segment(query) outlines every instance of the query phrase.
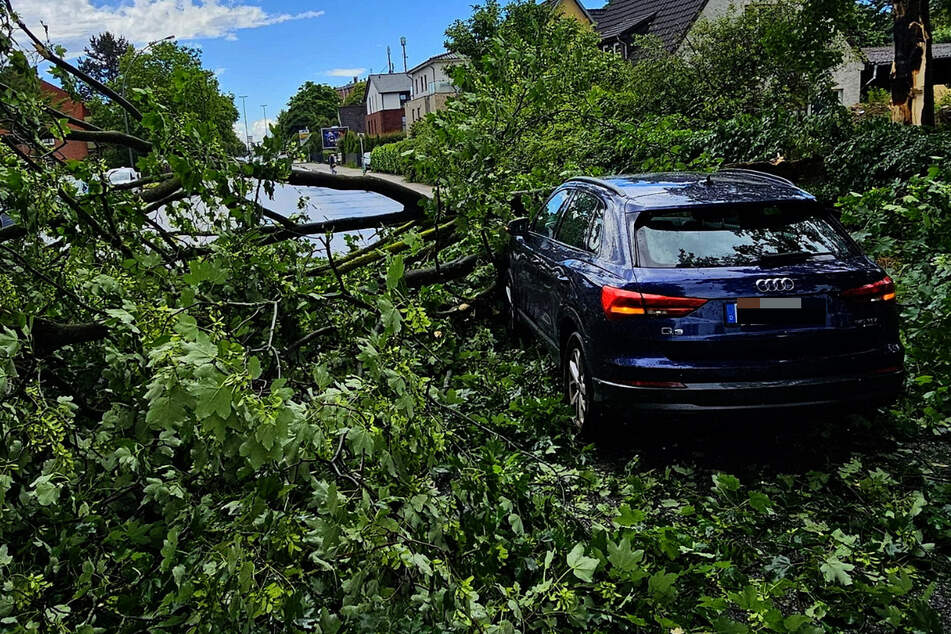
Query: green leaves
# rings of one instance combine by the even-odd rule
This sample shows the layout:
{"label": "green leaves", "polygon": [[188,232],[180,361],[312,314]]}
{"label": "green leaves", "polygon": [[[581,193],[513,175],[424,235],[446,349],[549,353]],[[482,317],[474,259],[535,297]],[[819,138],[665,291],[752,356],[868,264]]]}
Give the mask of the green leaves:
{"label": "green leaves", "polygon": [[391,292],[397,288],[403,277],[405,270],[405,265],[402,256],[396,256],[390,257],[387,263],[386,281],[387,289]]}
{"label": "green leaves", "polygon": [[644,551],[640,550],[632,551],[629,538],[625,536],[616,546],[610,539],[607,543],[608,561],[615,567],[624,572],[629,572],[635,569],[643,559]]}
{"label": "green leaves", "polygon": [[33,491],[32,493],[38,503],[42,506],[50,506],[58,501],[60,494],[61,488],[52,481],[53,475],[42,475],[34,480],[31,484]]}
{"label": "green leaves", "polygon": [[567,563],[573,574],[578,578],[586,582],[591,582],[595,571],[599,564],[598,560],[584,555],[584,545],[581,543],[577,543],[567,556]]}
{"label": "green leaves", "polygon": [[836,556],[828,556],[820,566],[820,570],[825,581],[829,583],[835,582],[843,586],[848,586],[852,584],[852,579],[849,573],[855,569],[854,565],[840,561]]}

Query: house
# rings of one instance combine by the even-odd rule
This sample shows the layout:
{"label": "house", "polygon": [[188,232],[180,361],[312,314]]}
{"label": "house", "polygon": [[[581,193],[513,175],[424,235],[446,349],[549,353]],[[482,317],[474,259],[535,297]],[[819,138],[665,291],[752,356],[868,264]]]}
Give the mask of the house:
{"label": "house", "polygon": [[[862,48],[858,59],[846,63],[833,73],[840,102],[849,108],[867,99],[869,89],[874,88],[890,90],[890,75],[894,57],[894,46]],[[932,60],[931,69],[936,103],[947,93],[951,84],[951,43],[934,43],[932,47]]]}
{"label": "house", "polygon": [[420,120],[427,114],[444,108],[448,99],[458,92],[448,74],[448,68],[462,59],[460,55],[453,53],[443,53],[430,58],[408,71],[411,84],[411,90],[410,99],[405,103],[404,114],[407,127]]}
{"label": "house", "polygon": [[731,9],[741,9],[753,0],[610,0],[603,8],[587,9],[577,0],[548,0],[556,12],[589,25],[600,35],[602,50],[615,52],[625,58],[634,57],[635,39],[640,36],[656,37],[669,52],[678,50],[692,27],[702,19],[715,19],[727,14]]}
{"label": "house", "polygon": [[[691,29],[702,20],[713,20],[724,16],[733,11],[740,11],[755,0],[611,0],[600,9],[587,9],[577,0],[547,0],[556,12],[591,26],[599,35],[602,50],[615,53],[627,59],[635,58],[636,38],[643,36],[651,36],[657,39],[663,47],[672,52],[679,51]],[[833,72],[834,89],[841,103],[848,106],[858,102],[862,91],[859,82],[867,70],[865,62],[849,62]]]}
{"label": "house", "polygon": [[410,96],[411,90],[411,80],[407,73],[372,74],[368,77],[364,103],[366,115],[366,134],[377,135],[400,132],[405,129],[404,114],[404,107]]}
{"label": "house", "polygon": [[[84,121],[90,114],[84,103],[72,99],[69,94],[58,87],[40,79],[39,86],[40,93],[49,104],[53,108],[75,119]],[[66,141],[53,155],[62,160],[82,160],[88,157],[89,151],[89,144],[84,141]],[[62,142],[50,138],[47,143],[52,147],[59,146]],[[75,124],[69,124],[71,129],[79,129]]]}

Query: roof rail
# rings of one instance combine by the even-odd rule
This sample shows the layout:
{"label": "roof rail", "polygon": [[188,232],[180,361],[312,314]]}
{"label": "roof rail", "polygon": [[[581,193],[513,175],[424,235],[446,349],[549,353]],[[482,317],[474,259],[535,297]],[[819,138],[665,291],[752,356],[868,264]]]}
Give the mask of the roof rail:
{"label": "roof rail", "polygon": [[792,181],[783,177],[763,171],[739,168],[725,168],[717,171],[716,173],[736,173],[749,175],[753,175],[790,186],[798,188]]}
{"label": "roof rail", "polygon": [[579,182],[591,184],[605,188],[620,196],[626,196],[623,190],[615,185],[605,180],[591,177],[580,176],[570,178],[567,182]]}

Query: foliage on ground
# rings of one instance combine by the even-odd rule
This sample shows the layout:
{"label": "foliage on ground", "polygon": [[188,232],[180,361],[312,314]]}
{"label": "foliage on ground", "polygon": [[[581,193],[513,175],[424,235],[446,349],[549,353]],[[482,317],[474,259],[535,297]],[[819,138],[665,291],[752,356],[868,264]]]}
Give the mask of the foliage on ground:
{"label": "foliage on ground", "polygon": [[[535,346],[516,346],[499,323],[491,296],[511,190],[549,187],[573,173],[715,166],[742,153],[797,147],[807,158],[854,137],[847,118],[809,119],[761,113],[718,122],[662,111],[633,117],[618,92],[631,68],[616,56],[601,53],[591,34],[527,2],[478,42],[487,53],[457,73],[464,94],[425,124],[411,144],[414,170],[440,184],[445,197],[428,211],[443,233],[418,224],[384,231],[381,249],[337,257],[329,269],[319,240],[267,241],[253,200],[288,175],[273,138],[247,164],[233,161],[208,127],[165,110],[142,90],[143,128],[154,150],[141,163],[147,176],[180,182],[189,196],[166,207],[186,241],[165,235],[150,222],[141,190],[117,190],[102,182],[102,163],[37,160],[8,143],[0,151],[0,200],[21,233],[0,233],[0,433],[0,623],[9,631],[321,631],[689,631],[748,632],[939,631],[948,627],[951,488],[949,484],[947,368],[949,174],[902,164],[841,202],[845,222],[898,279],[912,382],[910,399],[875,419],[790,420],[747,427],[688,427],[652,418],[620,430],[617,450],[582,446],[570,431],[553,363]],[[29,91],[6,90],[2,125],[30,146],[58,129]],[[433,263],[435,237],[441,262],[470,252],[481,262],[466,278],[416,288],[407,272]],[[0,48],[14,60],[12,29],[4,20]],[[758,142],[746,149],[727,145],[739,131]],[[89,182],[90,195],[74,192],[67,175]],[[676,428],[675,434],[652,439],[649,429]]]}

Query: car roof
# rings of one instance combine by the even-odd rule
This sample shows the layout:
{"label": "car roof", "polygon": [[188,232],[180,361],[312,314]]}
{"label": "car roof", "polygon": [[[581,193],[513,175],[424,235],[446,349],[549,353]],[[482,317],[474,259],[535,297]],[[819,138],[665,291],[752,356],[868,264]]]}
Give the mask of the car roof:
{"label": "car roof", "polygon": [[629,208],[635,211],[662,208],[677,208],[734,203],[801,201],[815,201],[814,196],[796,186],[789,180],[773,175],[751,170],[727,169],[709,173],[685,172],[670,172],[611,176],[600,178],[574,177],[567,182],[586,183],[602,187],[627,200]]}

